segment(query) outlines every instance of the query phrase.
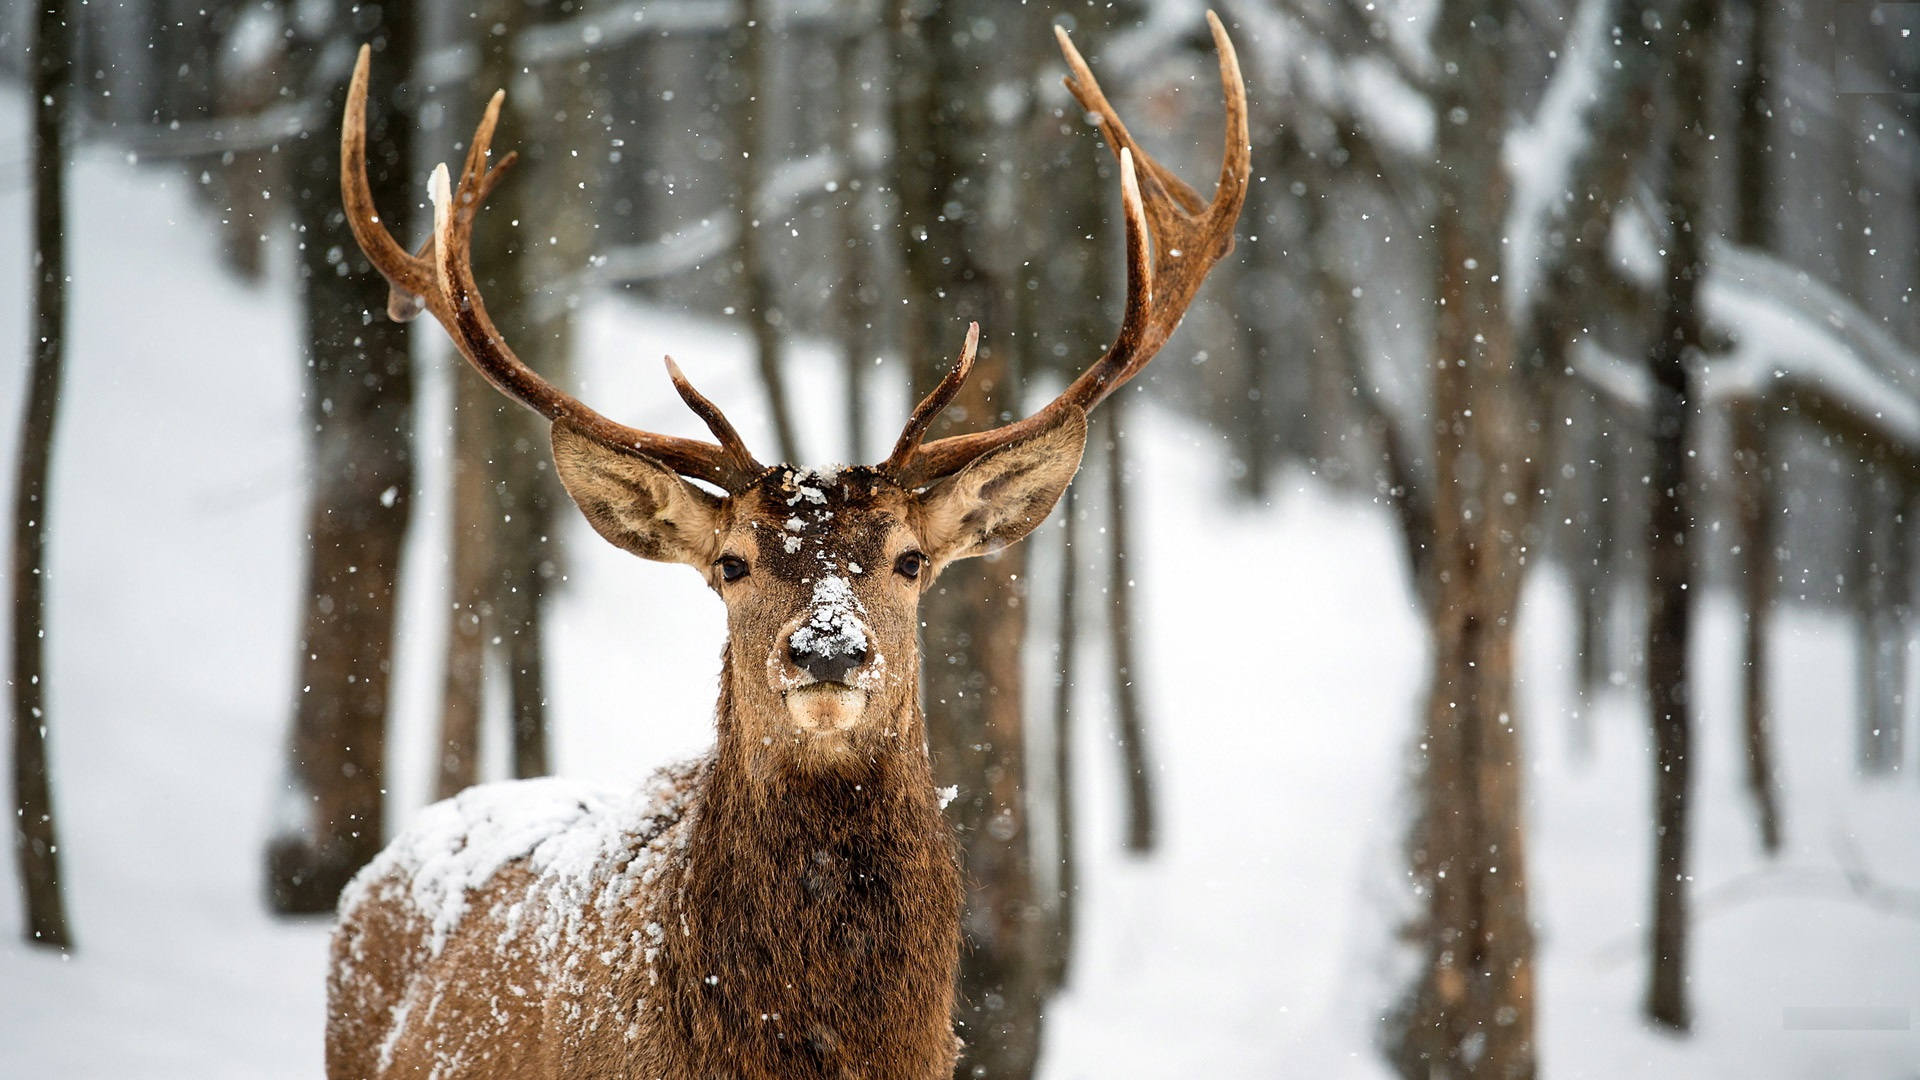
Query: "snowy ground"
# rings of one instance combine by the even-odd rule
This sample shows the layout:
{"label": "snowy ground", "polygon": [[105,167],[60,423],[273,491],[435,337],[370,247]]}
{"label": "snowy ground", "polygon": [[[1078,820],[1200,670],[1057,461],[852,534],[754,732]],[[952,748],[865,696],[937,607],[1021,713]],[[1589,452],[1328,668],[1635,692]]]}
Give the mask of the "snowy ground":
{"label": "snowy ground", "polygon": [[[215,269],[213,236],[179,178],[90,151],[76,171],[74,345],[55,485],[50,694],[69,893],[81,950],[64,959],[23,948],[10,862],[0,892],[0,1077],[258,1078],[319,1076],[324,925],[270,920],[260,900],[261,853],[291,694],[302,460],[289,283],[248,289]],[[1081,693],[1084,932],[1069,991],[1052,1009],[1045,1067],[1047,1077],[1382,1077],[1366,1043],[1382,980],[1382,895],[1393,884],[1399,773],[1421,683],[1424,651],[1388,515],[1296,480],[1264,510],[1227,505],[1213,477],[1227,454],[1207,436],[1148,408],[1135,426],[1145,676],[1166,817],[1164,850],[1146,862],[1118,856],[1116,763],[1095,679]],[[1782,1009],[1812,1005],[1920,1009],[1920,919],[1848,896],[1837,852],[1850,849],[1885,884],[1920,890],[1920,794],[1911,777],[1862,787],[1851,779],[1850,642],[1842,625],[1795,615],[1782,620],[1777,669],[1790,850],[1775,870],[1760,861],[1738,781],[1729,613],[1709,601],[1701,633],[1702,721],[1694,1036],[1652,1034],[1635,1020],[1648,852],[1648,760],[1637,707],[1625,692],[1596,708],[1597,751],[1584,765],[1570,751],[1569,606],[1559,582],[1540,573],[1524,614],[1532,879],[1540,930],[1542,1053],[1547,1077],[1920,1078],[1920,1032],[1788,1031]],[[559,606],[554,678],[561,770],[617,783],[705,743],[721,638],[721,609],[687,571],[636,562],[574,529],[572,586]],[[707,323],[602,304],[590,309],[584,393],[621,418],[695,434],[652,357],[670,348],[749,433],[764,431],[740,338]],[[438,650],[442,459],[427,458],[409,581],[393,779],[397,817],[420,805],[427,776],[425,735]],[[0,190],[0,349],[26,342],[26,190]],[[818,354],[796,357],[797,393],[812,404],[808,444],[831,456],[835,387]],[[0,438],[10,460],[25,365],[0,377]],[[0,114],[0,145],[23,146],[16,107]]]}

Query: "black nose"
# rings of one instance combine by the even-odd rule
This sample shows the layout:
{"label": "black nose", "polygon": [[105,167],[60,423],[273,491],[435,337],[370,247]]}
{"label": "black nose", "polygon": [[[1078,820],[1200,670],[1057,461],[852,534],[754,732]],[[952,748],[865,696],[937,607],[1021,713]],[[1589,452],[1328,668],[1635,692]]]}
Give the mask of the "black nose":
{"label": "black nose", "polygon": [[847,675],[867,660],[868,652],[865,641],[853,641],[844,636],[795,633],[789,642],[789,655],[794,665],[817,681],[841,683],[846,682]]}

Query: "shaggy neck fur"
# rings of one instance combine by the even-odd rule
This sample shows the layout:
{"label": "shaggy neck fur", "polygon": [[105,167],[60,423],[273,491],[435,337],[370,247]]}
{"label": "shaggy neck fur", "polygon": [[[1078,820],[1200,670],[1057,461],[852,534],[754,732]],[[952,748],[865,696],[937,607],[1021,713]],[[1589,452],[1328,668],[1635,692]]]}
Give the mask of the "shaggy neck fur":
{"label": "shaggy neck fur", "polygon": [[686,861],[661,910],[666,937],[656,972],[664,984],[678,988],[668,1023],[708,1075],[748,1077],[906,1077],[943,1075],[953,1063],[952,994],[958,961],[961,888],[950,831],[938,807],[916,704],[884,748],[825,772],[775,767],[760,739],[745,736],[736,720],[731,658],[723,682],[715,757],[690,820]]}

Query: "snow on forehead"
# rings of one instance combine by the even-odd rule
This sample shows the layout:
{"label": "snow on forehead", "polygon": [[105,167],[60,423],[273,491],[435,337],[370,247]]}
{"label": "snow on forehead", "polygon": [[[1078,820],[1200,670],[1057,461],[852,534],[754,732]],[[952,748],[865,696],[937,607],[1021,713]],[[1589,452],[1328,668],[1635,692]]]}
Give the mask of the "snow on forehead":
{"label": "snow on forehead", "polygon": [[783,486],[792,493],[786,500],[787,505],[792,506],[804,504],[825,505],[827,501],[827,492],[838,485],[840,474],[845,466],[836,464],[820,468],[805,468],[789,471]]}

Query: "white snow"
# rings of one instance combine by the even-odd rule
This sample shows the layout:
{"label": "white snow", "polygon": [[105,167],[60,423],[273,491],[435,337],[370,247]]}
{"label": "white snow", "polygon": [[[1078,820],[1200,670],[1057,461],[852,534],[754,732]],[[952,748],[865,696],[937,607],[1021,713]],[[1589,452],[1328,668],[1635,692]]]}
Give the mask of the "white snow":
{"label": "white snow", "polygon": [[[212,228],[171,173],[132,170],[105,148],[86,151],[73,173],[74,340],[53,507],[49,712],[71,911],[81,948],[66,959],[22,946],[11,862],[0,895],[0,1075],[75,1080],[269,1080],[319,1075],[327,926],[266,915],[260,874],[293,691],[304,458],[290,282],[250,290],[220,275]],[[1116,753],[1106,718],[1102,624],[1087,619],[1076,695],[1083,910],[1068,990],[1050,1009],[1043,1077],[1168,1077],[1385,1077],[1370,1048],[1387,924],[1376,897],[1396,894],[1402,777],[1426,661],[1390,514],[1295,479],[1264,509],[1224,500],[1226,446],[1142,401],[1134,420],[1140,670],[1165,816],[1163,848],[1146,860],[1121,855]],[[1920,1061],[1920,1032],[1789,1031],[1783,1010],[1818,1005],[1913,1009],[1920,1004],[1920,920],[1853,894],[1849,872],[1910,891],[1920,886],[1920,794],[1910,775],[1866,785],[1851,776],[1852,647],[1847,624],[1800,610],[1783,613],[1773,651],[1789,848],[1776,867],[1759,858],[1740,785],[1734,612],[1709,593],[1699,623],[1700,778],[1693,1036],[1654,1034],[1637,1021],[1649,857],[1647,736],[1638,700],[1621,690],[1587,706],[1597,743],[1590,761],[1571,754],[1573,614],[1564,581],[1542,571],[1527,590],[1520,640],[1531,884],[1539,930],[1542,1074],[1552,1079],[1903,1077]],[[560,770],[581,782],[628,792],[657,764],[696,753],[710,738],[722,612],[695,573],[636,561],[569,523],[569,586],[554,611],[551,682]],[[637,339],[712,358],[711,390],[751,439],[768,430],[744,341],[729,328],[594,300],[584,304],[579,389],[615,417],[657,430],[700,434],[656,371],[626,362]],[[423,445],[388,777],[396,822],[421,817],[429,777],[442,619],[444,450]],[[0,343],[25,341],[26,189],[0,188]],[[832,355],[803,341],[792,358],[806,445],[835,446],[839,392]],[[15,363],[0,382],[0,454],[12,455],[25,368]],[[422,432],[443,430],[446,367],[432,364]],[[0,110],[0,139],[22,146],[22,109]],[[1044,613],[1050,586],[1036,576],[1028,603]]]}
{"label": "white snow", "polygon": [[868,640],[858,614],[863,609],[846,578],[830,574],[814,584],[809,621],[792,633],[790,640],[794,649],[830,658],[860,654],[868,649]]}

